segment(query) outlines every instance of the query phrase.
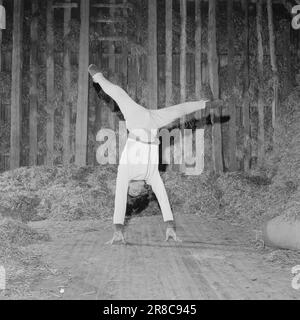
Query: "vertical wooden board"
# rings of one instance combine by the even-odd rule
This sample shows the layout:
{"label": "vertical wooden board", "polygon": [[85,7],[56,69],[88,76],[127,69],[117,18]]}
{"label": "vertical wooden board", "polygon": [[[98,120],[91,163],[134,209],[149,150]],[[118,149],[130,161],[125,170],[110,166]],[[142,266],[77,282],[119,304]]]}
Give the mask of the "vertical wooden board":
{"label": "vertical wooden board", "polygon": [[190,55],[191,59],[190,64],[191,62],[190,66],[191,70],[190,75],[190,84],[194,86],[195,84],[195,70],[196,72],[195,67],[195,56],[192,52]]}
{"label": "vertical wooden board", "polygon": [[174,54],[173,57],[173,68],[172,66],[173,72],[173,81],[176,86],[179,86],[180,84],[180,58],[178,54]]}
{"label": "vertical wooden board", "polygon": [[[2,30],[0,27],[0,73],[2,70]],[[3,0],[0,0],[0,5],[4,4],[3,3]]]}
{"label": "vertical wooden board", "polygon": [[216,0],[211,0],[209,3],[209,10],[208,33],[208,59],[209,77],[209,81],[211,90],[214,98],[217,99],[219,98],[219,87],[218,66],[218,62],[216,38]]}
{"label": "vertical wooden board", "polygon": [[[135,84],[134,82],[135,92],[134,97],[137,102],[139,98],[140,76],[140,72],[139,59],[139,55],[135,55],[133,60],[135,73]],[[128,75],[129,71],[129,69],[127,72]]]}
{"label": "vertical wooden board", "polygon": [[[114,79],[115,82],[117,78],[116,75],[116,58],[114,54],[115,54],[115,44],[112,40],[110,43],[109,41],[109,57],[108,61],[109,67],[109,73]],[[115,129],[115,122],[116,120],[115,115],[112,110],[113,110],[114,106],[114,102],[115,101],[111,100],[107,109],[108,117],[108,122],[110,129]],[[109,10],[110,15],[111,19],[114,19],[115,14],[115,10],[112,6]],[[111,35],[112,37],[115,33],[115,27],[113,23],[110,24],[110,29]],[[117,2],[114,0],[109,0],[109,3],[113,5]]]}
{"label": "vertical wooden board", "polygon": [[89,22],[90,0],[81,0],[80,5],[81,24],[80,29],[80,43],[79,58],[78,81],[77,115],[76,116],[76,138],[75,142],[76,148],[75,161],[76,165],[82,166],[86,165],[87,151],[87,135],[88,113],[88,92],[89,82],[87,69],[89,64]]}
{"label": "vertical wooden board", "polygon": [[[208,58],[209,80],[210,86],[212,93],[214,99],[219,99],[219,86],[218,63],[217,49],[216,34],[216,0],[210,0],[209,3],[208,31]],[[222,140],[221,126],[220,121],[220,111],[216,109],[210,113],[213,121],[212,132],[212,154],[215,172],[219,173],[223,172]]]}
{"label": "vertical wooden board", "polygon": [[[127,41],[123,41],[122,46],[123,44],[122,52],[123,50],[122,59],[122,84],[125,90],[127,89],[128,81],[128,41],[126,40]],[[128,30],[127,23],[128,15],[126,7],[123,11],[124,20],[126,21],[123,27],[124,36],[127,37],[128,37]],[[127,0],[123,0],[123,3],[126,4],[127,2]]]}
{"label": "vertical wooden board", "polygon": [[[108,45],[109,59],[109,70],[110,74],[114,74],[115,70],[115,63],[116,65],[115,58],[114,54],[115,52],[115,43],[112,41],[110,41]],[[115,11],[116,10],[112,7],[110,7],[109,10],[109,12],[111,19],[114,19]],[[115,28],[113,23],[110,24],[110,29],[111,35],[112,37],[115,33]],[[114,3],[115,5],[115,0],[109,0],[109,3],[113,5]]]}
{"label": "vertical wooden board", "polygon": [[11,98],[11,126],[10,149],[10,168],[13,169],[18,168],[20,164],[20,152],[21,130],[22,106],[22,76],[23,54],[22,50],[23,30],[23,0],[14,0],[13,21],[13,42],[12,65],[12,75]]}
{"label": "vertical wooden board", "polygon": [[[70,45],[69,40],[71,30],[70,26],[71,20],[71,7],[65,7],[64,10],[64,36],[65,42],[64,40],[63,59],[63,68],[64,66],[63,75],[63,93],[64,109],[63,132],[63,164],[68,165],[70,161],[71,155],[71,137],[70,135],[71,131],[71,127],[70,123],[71,119],[71,114],[72,106],[70,94],[71,88],[71,74],[70,51]],[[66,4],[71,4],[71,0],[65,0]]]}
{"label": "vertical wooden board", "polygon": [[244,170],[247,172],[250,168],[251,155],[250,132],[250,105],[249,88],[250,84],[249,71],[249,4],[248,0],[243,0],[244,14],[244,39],[243,54],[244,58],[243,75],[243,118],[244,138],[244,151],[243,149],[244,157]]}
{"label": "vertical wooden board", "polygon": [[283,98],[285,98],[289,92],[292,87],[293,76],[292,65],[291,49],[292,45],[291,46],[290,25],[290,21],[288,20],[284,20],[284,26],[283,30],[284,34],[284,38],[282,52],[284,58],[285,64],[284,62],[285,72],[285,79],[282,81],[284,85],[283,92]]}
{"label": "vertical wooden board", "polygon": [[186,74],[187,58],[186,54],[187,40],[186,28],[187,24],[187,0],[180,0],[180,11],[181,23],[180,44],[180,98],[181,102],[185,102],[186,98]]}
{"label": "vertical wooden board", "polygon": [[264,69],[263,65],[264,61],[263,62],[264,57],[262,31],[262,0],[258,0],[256,4],[256,21],[257,43],[257,56],[258,62],[257,66],[258,78],[258,133],[258,166],[262,166],[264,162],[265,154],[265,145],[264,112],[264,101],[262,89],[263,73]]}
{"label": "vertical wooden board", "polygon": [[207,61],[202,61],[202,80],[203,84],[209,84],[209,74],[208,65]]}
{"label": "vertical wooden board", "polygon": [[147,69],[148,89],[148,108],[153,109],[157,109],[158,101],[158,88],[157,69],[158,71],[157,62],[157,0],[148,0],[148,65]]}
{"label": "vertical wooden board", "polygon": [[194,86],[195,80],[195,61],[194,54],[192,53],[188,53],[187,56],[187,84],[190,86]]}
{"label": "vertical wooden board", "polygon": [[[94,126],[95,138],[97,133],[101,128],[102,126],[106,126],[107,115],[106,112],[106,104],[103,99],[100,99],[96,93],[95,98],[95,106],[96,110]],[[102,42],[98,41],[98,42],[95,49],[96,49],[97,53],[96,57],[95,64],[99,66],[99,68],[104,69],[106,68],[105,61],[105,59],[102,54],[103,50],[102,46]],[[94,24],[95,32],[99,34],[100,36],[103,31],[102,28],[102,24],[98,23]],[[94,11],[97,11],[96,17],[101,18],[101,13],[99,7],[98,9]]]}
{"label": "vertical wooden board", "polygon": [[[101,128],[103,119],[102,118],[102,112],[104,107],[104,103],[103,99],[100,99],[97,94],[95,90],[92,91],[94,91],[93,100],[94,98],[95,112],[94,129],[93,127],[94,133],[95,140],[98,132]],[[102,57],[101,46],[99,43],[99,46],[95,49],[99,51],[98,52],[95,59],[94,63],[100,67],[98,68],[102,68]],[[96,149],[94,151],[95,155],[94,159],[96,165],[97,162],[96,155]],[[96,142],[95,144],[95,148],[97,148],[98,144]]]}
{"label": "vertical wooden board", "polygon": [[142,55],[137,55],[135,59],[136,59],[136,70],[137,74],[136,89],[136,96],[139,102],[140,98],[141,100],[142,90],[142,82],[143,78],[142,71],[143,70],[142,67],[141,63],[142,61]]}
{"label": "vertical wooden board", "polygon": [[136,83],[135,74],[135,57],[132,55],[128,57],[128,91],[130,96],[134,99],[136,99],[135,93],[135,81]]}
{"label": "vertical wooden board", "polygon": [[227,5],[227,23],[228,45],[227,43],[228,49],[228,72],[227,79],[228,85],[231,89],[229,100],[229,112],[230,116],[229,129],[229,139],[227,147],[228,152],[229,164],[229,171],[233,172],[237,170],[236,148],[237,144],[236,139],[236,105],[234,93],[234,89],[236,81],[235,76],[236,74],[235,69],[234,58],[235,54],[234,49],[234,37],[235,39],[234,31],[235,33],[233,18],[233,0],[228,0]]}
{"label": "vertical wooden board", "polygon": [[32,0],[32,16],[30,30],[31,37],[30,50],[30,104],[29,127],[29,165],[33,166],[37,164],[37,154],[38,152],[37,147],[38,143],[37,138],[37,123],[38,101],[38,90],[37,86],[38,76],[38,18],[37,14],[38,12],[38,0]]}
{"label": "vertical wooden board", "polygon": [[[0,29],[0,72],[2,72],[2,29]],[[3,99],[2,95],[2,93],[3,95],[2,90],[0,90],[0,103],[1,113],[3,112],[2,109],[3,111],[2,97]],[[3,120],[4,118],[1,114],[0,116],[0,120]],[[3,3],[3,2],[4,1],[0,0],[0,5],[4,4]],[[4,161],[1,162],[0,167],[2,163],[3,167],[4,165]],[[1,170],[5,170],[4,168],[0,169]],[[4,159],[3,156],[2,157],[1,155],[2,159]]]}
{"label": "vertical wooden board", "polygon": [[54,103],[54,50],[54,36],[53,0],[48,0],[47,3],[46,33],[47,33],[46,37],[47,47],[46,53],[47,57],[46,62],[46,106],[47,112],[46,135],[46,142],[47,148],[46,161],[46,165],[51,166],[53,165],[54,157],[54,112],[55,108]]}
{"label": "vertical wooden board", "polygon": [[166,94],[165,85],[165,55],[158,55],[158,106],[165,106],[165,99],[166,101],[165,92]]}
{"label": "vertical wooden board", "polygon": [[273,137],[273,143],[275,143],[276,125],[276,119],[278,110],[279,90],[279,77],[277,65],[275,42],[274,24],[273,19],[273,11],[272,2],[271,0],[267,0],[268,25],[269,35],[269,43],[270,57],[273,76],[273,90],[272,111],[272,115]]}
{"label": "vertical wooden board", "polygon": [[195,29],[196,27],[195,34],[195,88],[196,98],[199,99],[201,98],[202,84],[202,15],[201,17],[202,12],[201,10],[202,0],[195,0]]}
{"label": "vertical wooden board", "polygon": [[166,43],[165,76],[165,87],[166,97],[165,102],[166,106],[170,106],[172,103],[172,94],[173,96],[172,88],[173,90],[172,81],[172,77],[173,79],[172,73],[173,42],[173,0],[166,0],[166,18],[165,16],[166,22]]}
{"label": "vertical wooden board", "polygon": [[[186,31],[187,25],[187,0],[180,0],[180,18],[181,22],[180,41],[180,102],[182,103],[186,101],[186,81],[187,57],[187,53],[186,49],[187,45],[187,35]],[[180,118],[180,124],[182,131],[185,127],[186,118],[185,116]],[[185,172],[186,168],[184,160],[183,161],[183,162],[180,166],[180,170],[181,172]]]}

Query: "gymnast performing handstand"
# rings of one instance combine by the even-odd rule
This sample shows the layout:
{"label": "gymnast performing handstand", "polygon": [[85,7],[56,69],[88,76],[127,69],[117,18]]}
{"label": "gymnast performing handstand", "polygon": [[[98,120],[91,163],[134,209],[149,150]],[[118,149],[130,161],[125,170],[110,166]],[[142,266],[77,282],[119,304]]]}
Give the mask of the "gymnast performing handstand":
{"label": "gymnast performing handstand", "polygon": [[194,102],[188,102],[165,108],[156,110],[147,109],[133,101],[123,89],[107,80],[103,75],[96,65],[90,65],[88,70],[94,82],[99,84],[103,91],[117,103],[125,119],[127,129],[129,133],[127,141],[121,156],[117,175],[114,214],[113,216],[114,232],[113,239],[107,243],[112,244],[116,242],[121,242],[125,244],[124,231],[124,224],[126,211],[128,187],[131,181],[144,181],[151,186],[154,193],[159,203],[166,226],[166,242],[170,238],[178,242],[182,242],[176,235],[174,219],[165,187],[158,170],[159,148],[159,142],[157,135],[159,129],[186,115],[205,108],[209,100],[202,100]]}

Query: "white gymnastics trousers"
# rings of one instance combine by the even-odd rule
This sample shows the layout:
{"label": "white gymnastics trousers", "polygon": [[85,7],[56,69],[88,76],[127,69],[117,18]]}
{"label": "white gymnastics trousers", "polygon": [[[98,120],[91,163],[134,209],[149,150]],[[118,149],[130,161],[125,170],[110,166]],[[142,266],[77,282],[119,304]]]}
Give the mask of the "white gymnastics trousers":
{"label": "white gymnastics trousers", "polygon": [[133,101],[123,89],[107,80],[100,72],[93,76],[93,81],[99,84],[105,93],[115,100],[124,116],[129,135],[120,159],[117,176],[115,200],[115,206],[113,220],[113,224],[124,224],[127,202],[127,194],[130,181],[143,180],[150,185],[158,200],[162,213],[164,221],[173,221],[173,216],[166,190],[158,170],[159,148],[159,143],[157,137],[158,129],[169,124],[175,120],[185,115],[205,108],[207,101],[188,102],[165,108],[156,110],[147,109]]}

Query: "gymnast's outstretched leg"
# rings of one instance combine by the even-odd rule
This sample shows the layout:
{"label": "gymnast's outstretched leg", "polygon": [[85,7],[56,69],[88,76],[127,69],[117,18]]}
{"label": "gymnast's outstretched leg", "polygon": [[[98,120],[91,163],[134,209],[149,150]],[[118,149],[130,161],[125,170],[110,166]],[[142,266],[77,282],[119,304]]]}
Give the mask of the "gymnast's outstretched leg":
{"label": "gymnast's outstretched leg", "polygon": [[110,96],[118,105],[126,121],[132,122],[134,120],[139,119],[141,125],[144,121],[149,119],[149,110],[136,103],[126,92],[125,90],[106,79],[98,68],[98,67],[94,65],[89,65],[89,72],[92,77],[94,82],[98,83],[106,94]]}
{"label": "gymnast's outstretched leg", "polygon": [[199,101],[187,102],[168,107],[160,109],[154,110],[150,110],[150,123],[152,124],[152,128],[155,129],[159,129],[186,115],[206,108],[207,104],[210,101],[205,100],[201,100]]}
{"label": "gymnast's outstretched leg", "polygon": [[135,124],[137,128],[142,128],[148,130],[155,129],[159,129],[186,115],[206,108],[208,100],[202,100],[190,102],[187,102],[164,108],[155,110],[147,109],[137,103],[120,87],[107,80],[100,71],[97,66],[91,64],[89,71],[93,78],[93,81],[97,83],[101,86],[105,93],[115,100],[124,116],[125,119],[132,128]]}

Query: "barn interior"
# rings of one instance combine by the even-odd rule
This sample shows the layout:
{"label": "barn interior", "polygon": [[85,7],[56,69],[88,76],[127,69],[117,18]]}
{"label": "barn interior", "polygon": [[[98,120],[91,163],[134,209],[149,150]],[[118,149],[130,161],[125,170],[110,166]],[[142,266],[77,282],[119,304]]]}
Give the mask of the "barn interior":
{"label": "barn interior", "polygon": [[[291,268],[299,263],[300,236],[299,208],[300,186],[300,24],[297,30],[297,1],[286,0],[54,0],[0,0],[6,12],[5,27],[0,30],[0,264],[5,266],[8,280],[7,289],[0,292],[0,299],[39,298],[50,299],[105,298],[144,299],[217,299],[279,298],[296,299],[297,291],[290,286]],[[89,63],[95,63],[111,81],[122,87],[136,102],[150,109],[158,109],[187,101],[195,101],[206,98],[223,102],[216,108],[209,108],[176,122],[172,128],[192,129],[195,148],[195,132],[199,129],[204,131],[203,153],[204,169],[200,174],[187,174],[189,165],[160,164],[160,168],[183,241],[182,245],[161,243],[163,225],[159,206],[151,188],[140,197],[128,197],[126,224],[129,246],[109,248],[103,244],[109,236],[113,211],[117,163],[99,164],[96,154],[103,141],[97,141],[97,133],[102,129],[110,129],[116,133],[116,143],[119,148],[119,132],[123,119],[117,104],[111,99],[98,94],[87,71]],[[178,280],[173,281],[167,270],[170,265]],[[115,263],[122,260],[123,269]],[[161,147],[161,163],[165,152]],[[107,146],[108,153],[115,144]],[[161,264],[163,272],[155,269]],[[275,284],[271,274],[277,275]]]}

